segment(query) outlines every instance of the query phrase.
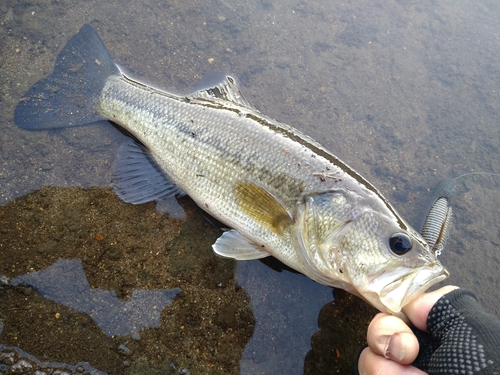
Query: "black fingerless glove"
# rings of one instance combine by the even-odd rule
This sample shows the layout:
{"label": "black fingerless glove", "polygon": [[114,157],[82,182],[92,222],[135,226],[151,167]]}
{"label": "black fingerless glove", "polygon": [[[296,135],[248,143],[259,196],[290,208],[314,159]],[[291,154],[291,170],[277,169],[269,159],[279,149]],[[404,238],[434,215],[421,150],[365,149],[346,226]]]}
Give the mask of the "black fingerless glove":
{"label": "black fingerless glove", "polygon": [[459,374],[470,375],[487,375],[500,374],[500,320],[495,316],[485,312],[471,291],[461,289],[457,289],[443,296],[431,309],[427,321],[427,333],[413,329],[420,345],[420,352],[413,365],[431,375]]}

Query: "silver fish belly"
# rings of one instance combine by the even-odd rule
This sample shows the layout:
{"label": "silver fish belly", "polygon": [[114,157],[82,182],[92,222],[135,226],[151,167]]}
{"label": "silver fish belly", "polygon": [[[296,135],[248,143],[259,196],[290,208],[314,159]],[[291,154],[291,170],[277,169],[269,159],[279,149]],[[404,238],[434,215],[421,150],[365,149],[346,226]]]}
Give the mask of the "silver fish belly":
{"label": "silver fish belly", "polygon": [[[114,63],[100,40],[90,26],[84,26],[79,34],[75,35],[58,57],[54,74],[34,86],[25,96],[31,98],[19,104],[16,110],[16,121],[19,126],[30,129],[64,126],[65,110],[52,111],[53,103],[40,94],[50,82],[63,86],[59,73],[70,58],[82,58],[84,68],[64,74],[70,88],[75,81],[86,82],[87,91],[91,94],[84,109],[79,106],[76,118],[65,126],[80,125],[105,118],[121,126],[143,144],[130,147],[124,151],[116,190],[133,203],[162,199],[182,192],[187,194],[204,210],[233,229],[224,233],[213,246],[218,255],[241,260],[259,259],[271,255],[320,283],[344,289],[361,297],[382,311],[398,314],[404,305],[431,286],[447,277],[446,271],[421,235],[405,222],[378,190],[351,168],[314,141],[293,128],[266,117],[256,110],[245,100],[232,76],[222,76],[215,82],[186,96],[180,96],[154,88],[124,75]],[[149,164],[157,166],[163,177],[150,183],[134,175]],[[166,182],[161,194],[154,193],[156,186]],[[67,112],[75,116],[75,103],[70,103]],[[141,190],[150,192],[147,198],[141,196]],[[69,88],[62,87],[58,90],[63,95]],[[131,195],[127,189],[137,189]]]}

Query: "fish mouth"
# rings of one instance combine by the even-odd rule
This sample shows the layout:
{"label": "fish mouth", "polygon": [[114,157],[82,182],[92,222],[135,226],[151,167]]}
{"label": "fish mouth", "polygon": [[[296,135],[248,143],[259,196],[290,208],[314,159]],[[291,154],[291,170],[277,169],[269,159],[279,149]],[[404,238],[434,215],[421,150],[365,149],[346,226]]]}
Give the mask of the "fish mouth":
{"label": "fish mouth", "polygon": [[379,297],[382,304],[391,312],[396,314],[400,312],[403,307],[415,298],[423,293],[432,286],[444,280],[449,276],[449,272],[438,262],[436,263],[427,265],[416,269],[409,273],[407,268],[400,267],[395,270],[391,270],[391,274],[382,274],[376,278],[376,283],[386,282],[386,285],[379,291]]}

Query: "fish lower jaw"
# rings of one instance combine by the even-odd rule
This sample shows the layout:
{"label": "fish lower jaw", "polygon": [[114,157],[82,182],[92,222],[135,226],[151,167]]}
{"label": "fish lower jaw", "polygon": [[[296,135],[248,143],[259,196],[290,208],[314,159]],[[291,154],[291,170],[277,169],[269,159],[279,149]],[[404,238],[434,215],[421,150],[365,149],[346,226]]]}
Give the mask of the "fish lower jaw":
{"label": "fish lower jaw", "polygon": [[441,265],[436,265],[431,268],[429,266],[421,268],[401,277],[394,278],[394,280],[381,289],[379,293],[380,302],[388,309],[390,313],[395,314],[399,313],[403,307],[434,285],[446,279],[449,275],[448,271]]}

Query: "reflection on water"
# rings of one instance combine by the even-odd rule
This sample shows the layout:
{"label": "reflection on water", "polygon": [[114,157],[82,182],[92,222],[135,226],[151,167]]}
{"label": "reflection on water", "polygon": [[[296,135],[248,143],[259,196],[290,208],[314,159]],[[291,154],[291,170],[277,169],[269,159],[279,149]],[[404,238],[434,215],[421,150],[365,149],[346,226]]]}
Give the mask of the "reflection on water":
{"label": "reflection on water", "polygon": [[[317,323],[319,311],[324,305],[332,300],[332,288],[326,287],[316,283],[302,275],[286,271],[278,273],[261,262],[239,262],[237,268],[236,275],[238,284],[246,290],[251,299],[251,304],[256,323],[253,335],[243,351],[240,369],[242,373],[249,374],[280,373],[284,369],[297,369],[293,373],[301,374],[303,370],[305,356],[310,349],[311,336],[317,331]],[[273,289],[269,290],[268,285],[274,285]]]}
{"label": "reflection on water", "polygon": [[140,340],[140,331],[147,327],[158,327],[160,323],[160,314],[165,307],[169,306],[174,297],[180,292],[179,288],[168,290],[133,290],[130,299],[124,302],[120,301],[114,291],[96,289],[92,289],[86,279],[81,261],[76,259],[71,260],[59,259],[45,270],[16,277],[10,282],[11,286],[24,285],[30,286],[44,297],[75,310],[89,315],[103,331],[108,336],[130,336],[136,340]]}
{"label": "reflection on water", "polygon": [[[14,107],[33,83],[51,72],[57,52],[85,22],[96,28],[118,63],[156,85],[175,90],[190,90],[208,70],[234,73],[244,85],[243,92],[249,101],[265,114],[295,126],[322,143],[376,185],[412,225],[426,215],[435,188],[446,178],[473,171],[500,173],[499,39],[500,11],[498,2],[485,0],[458,3],[394,2],[364,0],[355,2],[291,1],[230,2],[217,0],[188,2],[158,1],[107,3],[92,1],[81,3],[44,1],[30,3],[7,0],[0,4],[0,39],[2,43],[0,101],[0,274],[4,281],[42,273],[59,259],[80,259],[89,286],[85,297],[98,290],[116,292],[115,308],[133,300],[134,290],[160,291],[183,289],[159,316],[159,326],[141,329],[139,341],[127,336],[110,337],[89,315],[48,299],[27,286],[0,285],[1,352],[7,345],[31,354],[44,363],[55,361],[74,365],[84,360],[101,371],[116,373],[257,373],[350,373],[356,347],[362,342],[366,324],[374,311],[355,298],[342,293],[316,285],[300,275],[272,271],[258,262],[238,264],[213,257],[211,245],[221,232],[204,221],[188,199],[180,203],[188,210],[186,220],[173,220],[157,214],[153,205],[133,206],[123,204],[107,189],[40,189],[47,186],[110,186],[113,157],[124,137],[110,127],[98,126],[47,132],[22,132],[12,121]],[[442,260],[452,274],[449,282],[473,289],[492,312],[499,314],[500,219],[495,208],[500,206],[499,179],[475,176],[457,181],[455,227]],[[129,326],[125,331],[137,335]]]}

